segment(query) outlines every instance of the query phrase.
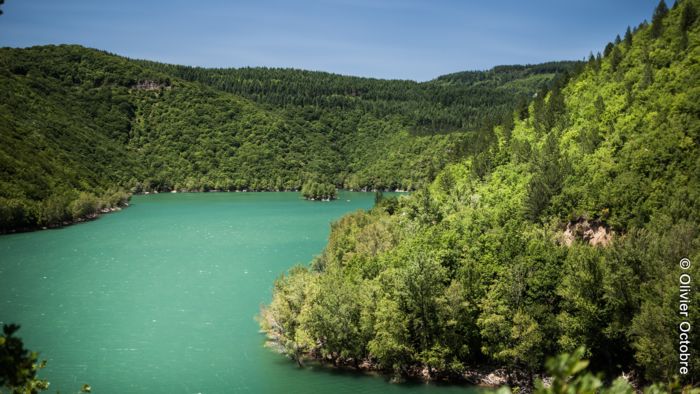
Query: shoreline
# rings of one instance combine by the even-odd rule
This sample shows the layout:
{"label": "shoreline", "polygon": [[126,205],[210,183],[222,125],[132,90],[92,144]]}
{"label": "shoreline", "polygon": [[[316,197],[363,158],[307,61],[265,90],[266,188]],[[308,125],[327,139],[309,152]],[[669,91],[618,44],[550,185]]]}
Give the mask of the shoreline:
{"label": "shoreline", "polygon": [[305,354],[301,360],[297,360],[283,352],[275,340],[267,340],[264,346],[286,358],[292,363],[296,364],[298,368],[315,368],[340,371],[361,375],[378,376],[384,378],[394,384],[415,383],[424,383],[494,389],[507,385],[512,388],[518,387],[521,393],[531,393],[534,389],[534,382],[536,378],[541,378],[548,385],[549,378],[534,374],[530,380],[524,371],[515,371],[509,375],[505,367],[487,365],[465,369],[461,375],[441,375],[435,376],[430,374],[428,367],[416,364],[405,367],[402,374],[398,375],[381,368],[375,363],[365,359],[357,363],[352,359],[333,361],[331,357],[323,358],[311,353]]}
{"label": "shoreline", "polygon": [[530,393],[534,388],[534,380],[539,377],[548,383],[548,378],[541,375],[527,375],[523,370],[516,370],[509,373],[503,366],[483,365],[478,367],[466,368],[460,375],[443,373],[439,371],[430,371],[428,367],[420,364],[408,365],[403,368],[401,374],[394,374],[368,359],[357,360],[350,358],[346,359],[327,357],[322,357],[314,350],[301,354],[299,358],[293,357],[284,351],[284,347],[280,344],[278,336],[261,328],[260,333],[266,336],[264,346],[295,363],[299,368],[303,368],[307,365],[318,365],[319,367],[371,375],[378,375],[388,379],[393,383],[417,382],[481,387],[486,388],[496,388],[506,385],[513,387],[519,387],[521,393]]}
{"label": "shoreline", "polygon": [[94,213],[81,217],[43,226],[22,227],[13,229],[6,231],[0,231],[0,236],[5,235],[15,234],[48,230],[60,229],[77,224],[85,223],[99,219],[101,216],[112,213],[117,212],[129,207],[129,203],[128,202],[123,205],[107,208],[103,208]]}
{"label": "shoreline", "polygon": [[[22,227],[4,231],[0,231],[0,236],[5,235],[47,230],[58,229],[99,219],[103,215],[120,211],[129,207],[129,201],[124,204],[115,207],[103,208],[94,213],[75,219],[68,220],[58,223],[41,226]],[[156,191],[158,190],[134,192],[129,194],[129,199],[135,195],[146,196],[144,195],[167,194],[194,193],[262,193],[295,192],[299,194],[300,190],[250,190],[246,189],[240,190],[180,190]],[[386,189],[381,190],[364,188],[359,190],[351,189],[337,189],[341,191],[371,193],[381,192],[394,193],[410,193],[410,190],[394,189],[396,190]],[[338,199],[330,199],[332,200],[320,199],[304,199],[308,201],[315,201],[326,202]]]}
{"label": "shoreline", "polygon": [[[274,334],[261,329],[260,333],[267,337],[264,346],[288,359],[300,368],[316,367],[324,369],[341,371],[363,375],[380,376],[395,384],[400,384],[413,382],[493,389],[508,386],[511,390],[516,389],[522,394],[534,393],[536,379],[540,379],[545,387],[550,387],[553,378],[542,373],[529,373],[523,369],[517,368],[509,371],[506,367],[488,364],[466,368],[461,374],[449,374],[438,371],[430,371],[427,366],[419,364],[405,366],[401,374],[393,374],[389,371],[381,368],[375,363],[368,359],[363,359],[357,362],[353,359],[334,359],[329,356],[325,358],[313,351],[302,354],[300,359],[296,359],[285,352]],[[633,371],[623,373],[617,377],[625,380],[639,393],[641,385],[638,379],[638,374]]]}
{"label": "shoreline", "polygon": [[[132,195],[143,195],[162,194],[197,193],[264,193],[287,192],[300,192],[300,189],[269,189],[251,190],[247,189],[225,190],[214,189],[208,190],[194,190],[182,189],[166,190],[161,191],[155,190],[133,192]],[[358,189],[350,189],[338,188],[338,191],[370,193],[375,193],[379,192],[384,193],[410,193],[416,190],[392,189],[370,189],[366,188]]]}

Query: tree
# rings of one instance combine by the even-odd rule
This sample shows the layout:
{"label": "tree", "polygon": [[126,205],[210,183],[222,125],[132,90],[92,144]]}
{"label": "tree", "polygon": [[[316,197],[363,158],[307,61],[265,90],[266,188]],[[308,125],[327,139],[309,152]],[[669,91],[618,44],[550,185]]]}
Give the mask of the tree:
{"label": "tree", "polygon": [[624,37],[624,41],[625,45],[627,48],[631,47],[632,43],[632,33],[630,27],[631,26],[628,26],[625,33]]}
{"label": "tree", "polygon": [[506,303],[496,299],[492,291],[483,306],[483,311],[478,320],[483,343],[482,352],[494,360],[505,364],[511,367],[525,367],[531,371],[536,369],[541,361],[542,355],[541,351],[544,338],[539,325],[524,309],[513,310]]}
{"label": "tree", "polygon": [[9,325],[3,325],[3,334],[0,338],[0,387],[5,387],[14,393],[29,393],[34,394],[48,389],[50,383],[37,377],[37,372],[46,365],[45,361],[37,363],[38,354],[25,349],[22,340],[14,335],[20,328],[18,325],[11,324]]}
{"label": "tree", "polygon": [[609,42],[605,47],[603,52],[603,56],[607,58],[612,51],[615,46],[612,42]]}
{"label": "tree", "polygon": [[383,298],[378,302],[375,314],[374,335],[368,344],[368,349],[372,357],[376,357],[383,368],[390,369],[396,374],[400,373],[403,367],[409,363],[412,351],[409,340],[408,319],[406,315],[401,311],[398,303],[394,300],[387,298]]}
{"label": "tree", "polygon": [[526,211],[524,216],[533,221],[537,221],[542,213],[547,209],[553,196],[557,195],[561,190],[566,172],[567,165],[560,153],[557,143],[556,137],[550,133],[546,138],[544,145],[534,161],[534,173],[529,183],[525,206]]}
{"label": "tree", "polygon": [[308,181],[302,186],[301,193],[306,199],[311,200],[329,200],[337,198],[337,193],[336,189],[334,185],[329,183],[321,183],[314,181]]}
{"label": "tree", "polygon": [[444,291],[446,276],[446,271],[437,258],[433,254],[418,250],[410,259],[402,274],[403,285],[407,292],[406,307],[409,317],[409,326],[412,336],[417,340],[417,348],[419,352],[429,349],[438,333],[437,320],[437,299]]}
{"label": "tree", "polygon": [[354,360],[355,366],[359,365],[359,361],[365,356],[365,346],[367,339],[362,336],[362,329],[360,321],[363,304],[361,300],[364,295],[359,281],[345,276],[338,268],[326,271],[309,294],[298,317],[299,323],[299,342],[309,348],[313,348],[321,353],[323,358],[331,358],[334,363],[343,362],[350,358]]}
{"label": "tree", "polygon": [[298,341],[299,316],[307,298],[311,286],[315,285],[315,277],[306,268],[297,266],[291,269],[287,275],[283,275],[276,280],[274,286],[275,291],[272,301],[268,307],[262,309],[259,317],[261,326],[268,332],[268,337],[280,350],[293,359],[300,365],[308,349]]}
{"label": "tree", "polygon": [[652,18],[652,22],[651,27],[652,37],[656,38],[660,36],[662,32],[663,28],[663,21],[666,15],[668,14],[669,10],[664,0],[660,0],[660,1],[655,10]]}
{"label": "tree", "polygon": [[480,352],[479,343],[480,339],[479,330],[476,322],[478,314],[478,306],[471,300],[472,296],[461,282],[454,279],[445,290],[444,295],[438,299],[438,317],[441,329],[439,343],[443,344],[448,350],[448,356],[452,358],[448,365],[451,372],[458,374],[463,368],[466,361],[477,359]]}
{"label": "tree", "polygon": [[618,47],[616,45],[612,50],[610,54],[610,63],[613,71],[617,71],[619,65],[623,58],[621,53]]}
{"label": "tree", "polygon": [[584,359],[585,348],[581,347],[570,353],[563,353],[546,361],[546,370],[551,379],[550,385],[546,388],[541,379],[536,381],[534,394],[541,394],[631,394],[638,392],[650,394],[669,394],[676,393],[699,394],[699,389],[690,385],[683,387],[677,377],[664,383],[656,383],[642,390],[633,388],[627,380],[622,377],[617,378],[608,386],[604,386],[601,374],[595,375],[587,371],[590,362]]}
{"label": "tree", "polygon": [[[685,32],[689,31],[691,27],[695,21],[697,17],[697,12],[694,7],[692,2],[687,1],[683,3],[683,7],[681,11],[680,23],[681,29]],[[678,4],[678,2],[675,3]]]}

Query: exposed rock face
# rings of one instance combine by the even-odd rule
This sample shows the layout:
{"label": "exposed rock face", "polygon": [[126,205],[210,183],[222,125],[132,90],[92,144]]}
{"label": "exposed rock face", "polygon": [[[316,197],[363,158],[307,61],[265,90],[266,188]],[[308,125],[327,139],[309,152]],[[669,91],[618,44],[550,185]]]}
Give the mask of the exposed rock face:
{"label": "exposed rock face", "polygon": [[569,246],[576,240],[579,240],[593,246],[607,246],[611,241],[613,233],[605,223],[596,220],[590,221],[587,219],[581,217],[574,221],[570,221],[567,225],[565,230],[561,236],[561,241],[564,245]]}
{"label": "exposed rock face", "polygon": [[154,91],[152,90],[159,90],[166,87],[166,85],[150,80],[143,80],[145,81],[140,81],[132,87],[135,89],[140,90]]}

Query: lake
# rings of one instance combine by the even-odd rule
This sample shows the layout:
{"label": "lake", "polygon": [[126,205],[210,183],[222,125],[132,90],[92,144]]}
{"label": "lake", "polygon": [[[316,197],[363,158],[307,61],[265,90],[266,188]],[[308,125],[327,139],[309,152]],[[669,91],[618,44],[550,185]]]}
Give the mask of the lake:
{"label": "lake", "polygon": [[87,223],[51,230],[0,236],[0,322],[22,324],[19,334],[29,349],[38,351],[49,363],[39,376],[51,381],[50,392],[77,392],[84,383],[89,383],[95,393],[389,393],[476,391],[465,387],[428,384],[391,384],[383,377],[310,367],[298,368],[295,363],[263,346],[265,338],[254,319],[262,304],[269,302],[274,279],[296,263],[307,264],[325,245],[332,221],[349,212],[372,207],[374,194],[341,192],[338,200],[330,202],[308,202],[297,193],[215,193],[163,194],[133,197],[131,207]]}

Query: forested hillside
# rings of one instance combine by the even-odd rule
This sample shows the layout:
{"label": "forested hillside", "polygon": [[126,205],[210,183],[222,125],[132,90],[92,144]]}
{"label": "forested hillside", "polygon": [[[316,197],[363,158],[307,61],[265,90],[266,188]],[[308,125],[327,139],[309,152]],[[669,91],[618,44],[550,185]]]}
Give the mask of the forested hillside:
{"label": "forested hillside", "polygon": [[511,113],[514,106],[524,107],[538,90],[547,86],[557,76],[574,71],[580,66],[579,62],[564,61],[533,65],[499,66],[487,71],[470,71],[442,76],[433,81],[422,83],[405,80],[384,80],[345,76],[334,74],[301,70],[268,68],[213,69],[142,62],[150,67],[190,81],[198,81],[221,90],[237,94],[276,108],[293,106],[333,111],[337,114],[371,115],[378,118],[394,115],[399,116],[412,133],[425,134],[443,133],[458,130],[476,130],[492,126]]}
{"label": "forested hillside", "polygon": [[[25,50],[0,50],[0,156],[0,232],[12,229],[56,224],[91,214],[100,206],[120,205],[126,197],[121,191],[131,177],[140,178],[145,175],[137,154],[126,147],[134,112],[129,87],[146,76],[141,68],[131,66],[128,61],[100,52],[74,47],[44,47]],[[154,80],[160,76],[150,75]]]}
{"label": "forested hillside", "polygon": [[91,215],[98,210],[124,204],[127,191],[298,190],[307,182],[356,189],[414,189],[426,185],[444,166],[484,143],[481,131],[514,108],[578,64],[569,62],[556,63],[550,67],[526,66],[472,73],[482,78],[429,82],[389,81],[294,70],[260,68],[211,70],[137,61],[78,46],[61,45],[20,49],[0,48],[0,199],[0,231],[56,225]]}
{"label": "forested hillside", "polygon": [[[335,222],[327,248],[308,266],[298,266],[275,282],[273,301],[261,313],[261,324],[272,340],[294,359],[314,358],[384,370],[399,375],[422,375],[435,379],[464,377],[465,372],[486,364],[527,375],[542,371],[546,357],[583,347],[593,370],[604,372],[609,379],[631,371],[638,381],[670,381],[679,374],[678,299],[679,259],[688,258],[695,264],[700,258],[700,0],[684,0],[668,10],[662,1],[651,19],[609,44],[601,55],[591,57],[583,70],[569,79],[561,79],[546,92],[541,92],[525,110],[510,111],[512,117],[483,135],[486,142],[458,163],[448,165],[428,187],[401,199],[384,199],[370,212],[358,212]],[[467,72],[437,79],[434,83],[458,83],[480,78]],[[697,383],[700,367],[696,361],[680,379],[685,383]],[[690,335],[689,354],[700,355],[700,338],[694,329]],[[700,327],[700,315],[693,313],[689,320],[692,327]],[[694,291],[690,304],[700,305],[700,295]],[[694,278],[700,277],[696,263],[688,272]]]}

